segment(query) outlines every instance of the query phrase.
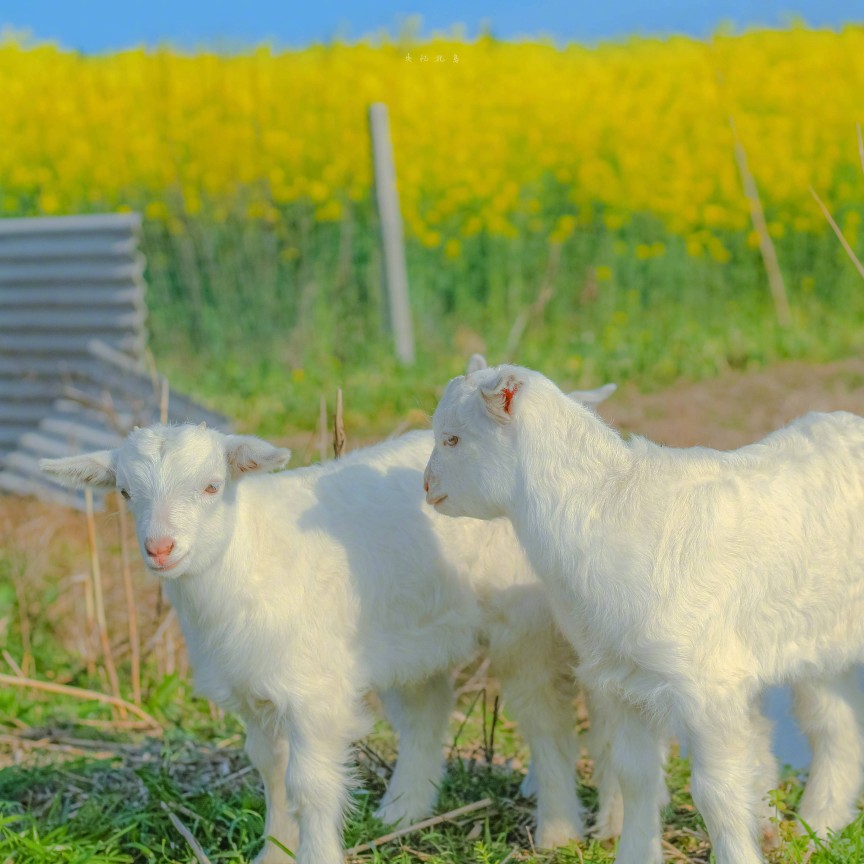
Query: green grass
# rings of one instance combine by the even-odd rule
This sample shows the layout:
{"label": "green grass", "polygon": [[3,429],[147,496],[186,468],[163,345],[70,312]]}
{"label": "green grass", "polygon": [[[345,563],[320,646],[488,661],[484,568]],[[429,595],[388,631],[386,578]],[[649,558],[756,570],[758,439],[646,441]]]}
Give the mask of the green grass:
{"label": "green grass", "polygon": [[[115,753],[98,758],[40,759],[41,764],[0,770],[0,860],[26,864],[166,862],[193,863],[196,857],[169,818],[169,809],[195,837],[211,861],[247,861],[259,851],[263,829],[263,796],[257,776],[251,771],[234,735],[224,747],[219,735],[193,737],[174,729],[162,740],[150,740],[132,745],[112,741],[99,746]],[[539,864],[607,864],[614,859],[612,846],[591,841],[554,851],[533,849],[531,838],[533,803],[519,796],[520,772],[478,761],[452,759],[441,789],[438,811],[445,812],[482,798],[492,798],[492,806],[405,836],[358,856],[360,860],[385,864],[422,861],[445,864],[498,864],[506,859]],[[672,799],[664,814],[666,849],[678,851],[675,860],[709,861],[704,827],[687,793],[688,763],[673,755],[668,771]],[[346,848],[381,836],[388,830],[371,815],[384,787],[377,756],[370,759],[368,750],[358,753],[358,783],[345,827]],[[795,835],[787,808],[801,796],[799,779],[788,773],[775,798],[784,812],[779,826],[785,842],[768,860],[784,864],[804,861],[809,838]],[[853,864],[864,860],[864,820],[863,816],[828,842],[817,841],[810,861],[816,864]],[[597,806],[592,787],[582,784],[579,791],[588,809]]]}
{"label": "green grass", "polygon": [[[614,231],[605,227],[599,211],[555,251],[542,234],[522,230],[514,239],[479,235],[465,240],[461,256],[450,260],[441,249],[427,249],[409,236],[406,249],[418,358],[414,368],[403,368],[394,360],[380,275],[380,260],[374,215],[369,202],[352,203],[342,224],[316,223],[302,204],[284,209],[277,223],[257,223],[237,216],[221,224],[187,219],[181,232],[171,233],[159,223],[145,226],[144,249],[147,253],[151,342],[158,363],[177,388],[199,394],[249,428],[271,436],[314,428],[320,396],[344,388],[349,425],[362,437],[387,433],[407,418],[431,412],[447,378],[461,372],[467,355],[478,348],[500,363],[515,319],[533,305],[543,284],[553,287],[553,297],[530,319],[512,357],[574,387],[592,386],[602,380],[633,381],[642,389],[656,389],[682,377],[699,381],[730,369],[748,369],[790,358],[823,361],[849,356],[864,348],[864,298],[860,278],[828,228],[820,235],[786,233],[775,241],[793,314],[791,327],[778,327],[761,258],[742,233],[720,237],[729,259],[720,262],[705,251],[695,258],[683,238],[672,236],[647,214]],[[650,244],[662,244],[662,255],[644,258]]]}
{"label": "green grass", "polygon": [[[194,864],[196,857],[171,820],[168,810],[191,832],[212,862],[247,861],[256,855],[263,837],[264,789],[242,750],[243,730],[237,718],[213,711],[209,703],[194,696],[189,682],[180,675],[158,675],[150,658],[144,668],[143,707],[164,725],[161,737],[123,730],[110,708],[90,702],[16,687],[0,688],[0,860],[4,864],[145,864]],[[439,814],[488,797],[492,806],[385,843],[357,859],[372,864],[501,864],[504,860],[543,864],[612,864],[614,847],[591,841],[550,852],[532,846],[533,803],[518,794],[528,755],[514,723],[494,706],[495,685],[463,694],[452,719],[446,776],[440,790]],[[92,675],[70,647],[52,571],[81,564],[81,549],[58,542],[63,536],[51,538],[58,550],[39,573],[28,572],[27,611],[36,677],[62,680],[79,687],[106,690],[99,663]],[[382,720],[354,753],[357,780],[345,826],[345,848],[376,839],[388,830],[372,817],[397,752],[393,734]],[[793,819],[801,795],[801,777],[788,771],[776,795],[783,846],[768,859],[774,864],[861,862],[864,858],[864,815],[827,843],[819,842],[808,860],[808,837],[795,835]],[[689,796],[689,763],[674,752],[667,767],[671,801],[663,815],[667,850],[679,861],[709,862],[709,847],[703,824]],[[27,652],[18,622],[25,620],[13,594],[1,593],[0,626],[9,655],[19,659]],[[596,812],[596,792],[590,784],[590,763],[579,762],[579,793],[589,813]],[[123,648],[121,609],[113,609],[114,647]],[[125,659],[119,664],[124,696],[129,697],[129,666]],[[110,548],[102,559],[106,575],[115,564]],[[16,552],[0,551],[0,564],[7,568]],[[463,680],[471,679],[474,667],[463,670]],[[108,723],[108,728],[94,729],[93,722]],[[110,516],[98,525],[102,534]]]}

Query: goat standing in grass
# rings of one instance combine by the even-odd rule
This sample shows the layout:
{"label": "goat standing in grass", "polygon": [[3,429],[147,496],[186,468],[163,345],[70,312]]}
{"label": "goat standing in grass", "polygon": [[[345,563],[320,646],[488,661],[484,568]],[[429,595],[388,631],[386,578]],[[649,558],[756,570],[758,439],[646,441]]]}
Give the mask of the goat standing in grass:
{"label": "goat standing in grass", "polygon": [[819,834],[844,827],[853,817],[862,781],[862,700],[851,667],[864,658],[864,420],[848,413],[810,414],[755,444],[731,452],[661,447],[639,437],[626,442],[592,412],[571,401],[546,377],[522,367],[502,366],[451,380],[433,417],[435,444],[425,477],[428,502],[441,514],[489,519],[508,516],[536,571],[548,587],[557,620],[581,658],[580,677],[588,688],[614,701],[611,753],[624,798],[624,819],[617,864],[655,864],[662,860],[657,802],[661,781],[660,742],[670,725],[688,740],[692,759],[692,795],[706,822],[718,864],[756,864],[762,860],[758,828],[772,832],[765,796],[778,777],[767,724],[760,710],[760,696],[767,685],[792,683],[798,718],[810,740],[814,758],[800,810],[801,819]]}
{"label": "goat standing in grass", "polygon": [[[290,453],[251,436],[230,436],[195,426],[159,426],[133,431],[119,449],[42,462],[43,470],[67,484],[119,488],[130,503],[144,560],[161,577],[180,622],[201,693],[245,718],[249,756],[264,778],[267,803],[266,833],[296,852],[300,864],[342,864],[341,824],[349,778],[346,766],[351,743],[370,729],[363,696],[375,689],[399,735],[399,758],[378,815],[385,822],[409,823],[431,812],[443,768],[442,746],[452,702],[450,670],[470,659],[481,641],[488,644],[494,674],[530,748],[538,801],[538,843],[557,846],[583,834],[581,810],[575,790],[576,741],[574,736],[572,650],[555,627],[544,588],[534,577],[506,521],[450,520],[433,513],[422,501],[422,472],[433,446],[430,433],[421,432],[353,453],[335,463],[276,474],[265,473],[284,466]],[[599,758],[600,835],[615,834],[620,823],[619,797]],[[270,864],[288,859],[269,841],[258,860]],[[602,758],[605,720],[600,718],[597,751]]]}

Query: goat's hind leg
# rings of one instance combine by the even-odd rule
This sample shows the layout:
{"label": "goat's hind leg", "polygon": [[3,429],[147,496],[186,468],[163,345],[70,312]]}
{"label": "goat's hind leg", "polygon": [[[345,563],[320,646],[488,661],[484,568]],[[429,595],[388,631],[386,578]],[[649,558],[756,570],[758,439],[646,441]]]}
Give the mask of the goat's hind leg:
{"label": "goat's hind leg", "polygon": [[800,817],[816,834],[824,837],[829,830],[840,830],[852,820],[856,813],[856,800],[862,785],[862,759],[864,755],[861,734],[864,721],[864,699],[857,682],[855,670],[850,669],[835,677],[802,681],[793,686],[795,714],[811,745],[812,760],[809,778],[806,784],[800,807]]}
{"label": "goat's hind leg", "polygon": [[376,815],[384,824],[409,823],[429,815],[433,810],[443,772],[443,746],[449,717],[453,702],[453,693],[448,672],[440,672],[419,683],[386,691],[380,695],[386,716],[399,736],[399,751],[395,768]]}
{"label": "goat's hind leg", "polygon": [[610,724],[610,711],[614,711],[615,703],[583,686],[583,694],[588,712],[590,727],[585,737],[588,751],[593,763],[593,784],[597,790],[598,800],[598,811],[590,833],[597,840],[610,840],[620,836],[623,825],[623,802],[619,780],[612,759],[611,749],[613,744],[614,722]]}
{"label": "goat's hind leg", "polygon": [[505,701],[530,751],[531,764],[530,773],[537,796],[537,842],[541,847],[552,848],[584,836],[582,808],[576,793],[576,764],[578,749],[574,730],[575,718],[573,703],[575,685],[567,667],[561,668],[528,662],[523,658],[523,662],[502,663],[498,672]]}
{"label": "goat's hind leg", "polygon": [[779,769],[777,760],[772,749],[772,724],[763,713],[761,699],[756,699],[751,706],[750,713],[755,771],[752,776],[754,798],[757,802],[757,812],[761,829],[761,842],[764,849],[776,849],[779,843],[776,808],[771,802],[769,794],[779,786]]}
{"label": "goat's hind leg", "polygon": [[706,824],[717,864],[762,864],[762,856],[758,839],[759,802],[766,788],[759,778],[760,730],[753,728],[751,717],[752,708],[745,695],[717,689],[683,718],[689,735],[692,757],[692,773],[691,788],[694,801]]}

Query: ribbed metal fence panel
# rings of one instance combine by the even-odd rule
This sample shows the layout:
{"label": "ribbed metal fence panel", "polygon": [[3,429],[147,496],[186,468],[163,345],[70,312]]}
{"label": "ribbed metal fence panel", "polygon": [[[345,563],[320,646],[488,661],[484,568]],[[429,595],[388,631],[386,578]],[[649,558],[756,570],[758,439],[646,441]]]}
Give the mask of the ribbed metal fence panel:
{"label": "ribbed metal fence panel", "polygon": [[144,260],[138,251],[139,213],[0,220],[0,416],[0,466],[14,448],[18,436],[33,429],[61,395],[70,373],[88,358],[87,346],[95,337],[135,359],[141,358],[146,347],[144,285]]}
{"label": "ribbed metal fence panel", "polygon": [[[142,218],[136,213],[24,219],[0,219],[0,490],[36,495],[80,507],[84,499],[76,493],[58,488],[37,470],[38,458],[116,445],[133,423],[143,425],[159,420],[162,403],[161,381],[147,365],[146,344],[145,262],[137,247]],[[227,426],[226,417],[206,410],[181,394],[171,392],[168,403],[171,422],[206,420],[210,425]]]}

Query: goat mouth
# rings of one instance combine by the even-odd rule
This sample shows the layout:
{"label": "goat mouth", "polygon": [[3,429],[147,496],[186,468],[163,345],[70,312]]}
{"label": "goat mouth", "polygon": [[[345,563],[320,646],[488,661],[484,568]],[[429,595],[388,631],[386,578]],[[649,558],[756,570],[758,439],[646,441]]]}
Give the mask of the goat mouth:
{"label": "goat mouth", "polygon": [[434,507],[436,507],[442,503],[449,496],[446,494],[434,499],[429,499],[429,503]]}
{"label": "goat mouth", "polygon": [[179,558],[172,562],[164,565],[156,565],[148,562],[150,569],[157,573],[165,573],[170,571],[177,567],[186,557],[186,553]]}

